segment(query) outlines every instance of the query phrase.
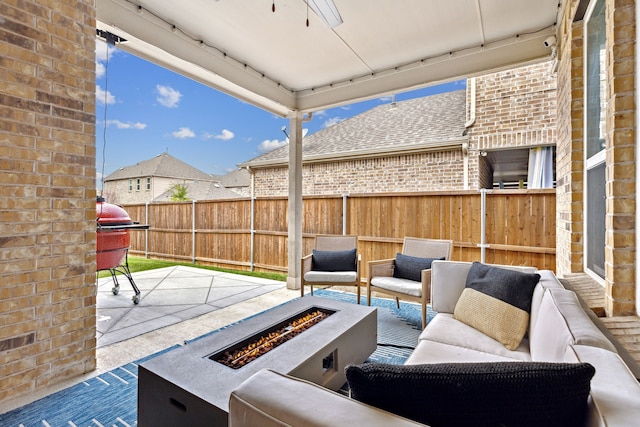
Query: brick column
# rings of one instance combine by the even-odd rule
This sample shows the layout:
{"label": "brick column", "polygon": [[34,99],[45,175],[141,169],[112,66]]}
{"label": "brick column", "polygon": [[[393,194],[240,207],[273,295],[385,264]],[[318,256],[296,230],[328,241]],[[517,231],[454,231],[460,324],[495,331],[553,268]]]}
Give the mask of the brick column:
{"label": "brick column", "polygon": [[583,135],[584,117],[583,113],[584,97],[583,62],[583,22],[572,23],[578,2],[574,1],[567,4],[563,23],[559,26],[565,31],[561,32],[558,49],[559,55],[558,78],[558,131],[556,169],[557,176],[556,253],[556,272],[560,275],[584,271],[584,205],[583,201],[584,161],[584,140]]}
{"label": "brick column", "polygon": [[608,315],[635,314],[635,157],[635,41],[635,0],[608,0],[606,5],[608,94],[607,107],[606,168],[606,231],[605,264],[606,297],[605,306]]}
{"label": "brick column", "polygon": [[0,389],[0,401],[26,394],[95,369],[96,324],[95,251],[95,0],[61,0],[55,1],[3,0],[0,4],[0,227]]}

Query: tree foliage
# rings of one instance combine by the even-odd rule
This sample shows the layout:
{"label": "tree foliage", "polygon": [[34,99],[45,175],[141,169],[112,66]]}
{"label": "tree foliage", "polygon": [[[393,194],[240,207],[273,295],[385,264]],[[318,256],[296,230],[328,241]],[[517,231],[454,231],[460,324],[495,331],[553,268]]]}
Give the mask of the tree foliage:
{"label": "tree foliage", "polygon": [[192,200],[188,196],[188,188],[186,184],[174,183],[176,184],[171,185],[170,190],[169,188],[170,194],[170,201],[187,201]]}

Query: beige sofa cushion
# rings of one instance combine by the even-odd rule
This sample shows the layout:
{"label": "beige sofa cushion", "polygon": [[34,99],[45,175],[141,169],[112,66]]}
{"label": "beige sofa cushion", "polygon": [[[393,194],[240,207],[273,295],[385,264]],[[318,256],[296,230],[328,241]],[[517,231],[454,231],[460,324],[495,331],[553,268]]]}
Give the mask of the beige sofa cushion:
{"label": "beige sofa cushion", "polygon": [[564,289],[547,289],[544,293],[534,329],[530,336],[530,349],[532,360],[560,362],[564,360],[568,346],[576,344],[599,347],[616,353],[616,349],[612,344],[593,323],[582,307],[575,292]]}
{"label": "beige sofa cushion", "polygon": [[518,360],[523,361],[531,360],[528,342],[525,338],[515,350],[508,350],[504,345],[474,328],[454,319],[452,314],[438,313],[421,334],[418,345],[405,364],[457,362],[508,361]]}
{"label": "beige sofa cushion", "polygon": [[229,427],[281,427],[285,426],[308,427],[360,426],[381,427],[413,427],[422,425],[393,414],[347,398],[313,383],[269,370],[261,370],[245,381],[231,393],[229,401]]}
{"label": "beige sofa cushion", "polygon": [[591,423],[587,426],[635,426],[640,425],[640,385],[624,362],[618,354],[602,348],[585,345],[574,345],[570,347],[565,361],[570,363],[579,362],[587,362],[595,367],[596,372],[591,382],[591,391],[592,401],[590,406],[591,412],[589,419]]}

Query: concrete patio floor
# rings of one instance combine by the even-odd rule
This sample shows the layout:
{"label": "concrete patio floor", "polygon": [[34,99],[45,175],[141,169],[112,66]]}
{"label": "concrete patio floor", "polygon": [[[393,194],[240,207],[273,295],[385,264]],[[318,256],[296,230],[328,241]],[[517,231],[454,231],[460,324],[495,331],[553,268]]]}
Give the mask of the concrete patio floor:
{"label": "concrete patio floor", "polygon": [[98,279],[97,312],[97,347],[99,348],[136,337],[143,334],[231,306],[287,286],[281,281],[215,271],[200,268],[184,266],[173,266],[140,272],[133,274],[135,283],[141,291],[139,304],[133,304],[134,289],[124,275],[118,276],[119,290],[117,295],[113,294],[114,283],[111,277]]}

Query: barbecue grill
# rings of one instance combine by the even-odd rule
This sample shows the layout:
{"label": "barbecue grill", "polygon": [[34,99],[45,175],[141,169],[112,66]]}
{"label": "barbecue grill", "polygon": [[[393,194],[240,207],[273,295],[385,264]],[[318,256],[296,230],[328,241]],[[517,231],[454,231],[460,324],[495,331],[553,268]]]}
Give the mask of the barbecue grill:
{"label": "barbecue grill", "polygon": [[118,272],[124,275],[129,281],[135,293],[132,299],[135,305],[140,302],[140,292],[133,279],[128,264],[128,251],[130,244],[130,230],[148,229],[149,225],[143,225],[131,220],[126,210],[117,205],[106,203],[102,197],[98,197],[96,204],[97,239],[96,254],[97,271],[106,270],[110,271],[114,284],[112,291],[115,296],[119,293],[120,287],[117,277]]}

